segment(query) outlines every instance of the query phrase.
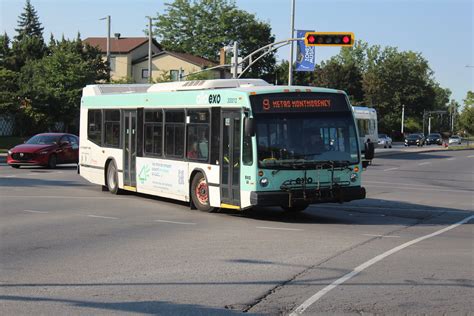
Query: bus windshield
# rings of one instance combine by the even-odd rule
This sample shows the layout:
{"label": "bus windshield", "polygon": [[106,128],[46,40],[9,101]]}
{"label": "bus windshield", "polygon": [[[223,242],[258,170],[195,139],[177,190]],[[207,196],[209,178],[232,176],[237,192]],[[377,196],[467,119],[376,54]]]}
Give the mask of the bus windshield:
{"label": "bus windshield", "polygon": [[272,114],[260,115],[256,117],[258,153],[259,168],[282,169],[305,169],[323,162],[329,162],[336,166],[354,164],[359,162],[358,140],[353,119],[351,113],[307,113],[289,114],[284,116]]}

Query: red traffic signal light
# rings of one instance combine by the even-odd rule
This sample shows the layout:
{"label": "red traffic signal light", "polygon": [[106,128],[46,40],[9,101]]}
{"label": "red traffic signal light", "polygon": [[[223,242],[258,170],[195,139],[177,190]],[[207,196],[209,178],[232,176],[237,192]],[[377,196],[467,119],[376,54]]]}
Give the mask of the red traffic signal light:
{"label": "red traffic signal light", "polygon": [[355,39],[354,33],[350,32],[307,32],[305,35],[305,45],[308,46],[353,46]]}

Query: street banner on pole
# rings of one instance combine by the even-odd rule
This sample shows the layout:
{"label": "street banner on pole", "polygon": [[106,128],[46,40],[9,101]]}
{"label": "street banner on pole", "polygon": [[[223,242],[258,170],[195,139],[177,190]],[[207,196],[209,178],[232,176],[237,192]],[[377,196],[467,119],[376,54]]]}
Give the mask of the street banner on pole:
{"label": "street banner on pole", "polygon": [[[297,41],[296,67],[295,71],[307,71],[312,72],[315,68],[315,47],[306,46],[304,40]],[[304,38],[306,33],[307,32],[314,32],[310,30],[297,30],[297,38]]]}

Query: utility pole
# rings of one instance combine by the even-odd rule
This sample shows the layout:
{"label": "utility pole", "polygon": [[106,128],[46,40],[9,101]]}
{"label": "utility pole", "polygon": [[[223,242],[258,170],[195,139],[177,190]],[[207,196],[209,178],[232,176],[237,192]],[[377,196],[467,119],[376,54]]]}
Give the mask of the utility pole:
{"label": "utility pole", "polygon": [[402,110],[401,125],[401,132],[403,136],[404,130],[404,111],[405,105],[402,105]]}
{"label": "utility pole", "polygon": [[[292,40],[290,47],[289,70],[288,85],[290,86],[292,85],[293,77],[293,58],[294,44]],[[291,27],[290,38],[293,38],[294,34],[294,27],[295,7],[295,0],[290,0],[292,1],[291,8]]]}
{"label": "utility pole", "polygon": [[423,129],[422,131],[424,135],[425,131],[425,115],[426,117],[425,111],[426,111],[424,108],[423,112],[422,123],[423,127],[422,127]]}
{"label": "utility pole", "polygon": [[233,61],[232,66],[234,69],[233,78],[236,79],[238,78],[238,45],[237,41],[234,42],[233,51]]}
{"label": "utility pole", "polygon": [[456,113],[456,111],[455,113],[453,109],[451,115],[451,132],[454,132],[454,117]]}
{"label": "utility pole", "polygon": [[152,73],[152,20],[153,18],[149,16],[145,16],[147,17],[149,21],[148,30],[148,55],[148,79],[149,83],[152,83],[153,82]]}
{"label": "utility pole", "polygon": [[110,41],[111,35],[111,17],[112,16],[108,15],[106,17],[99,19],[102,20],[107,20],[107,45],[106,60],[109,67],[109,79],[110,77],[110,60],[111,62],[110,53],[110,49],[111,45]]}
{"label": "utility pole", "polygon": [[431,132],[431,117],[432,119],[431,115],[429,115],[428,122],[428,136]]}

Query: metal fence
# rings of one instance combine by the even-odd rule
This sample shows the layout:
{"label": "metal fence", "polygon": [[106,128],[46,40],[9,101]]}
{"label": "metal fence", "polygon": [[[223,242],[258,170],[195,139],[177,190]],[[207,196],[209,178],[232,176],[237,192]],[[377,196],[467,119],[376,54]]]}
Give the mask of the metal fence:
{"label": "metal fence", "polygon": [[0,115],[0,136],[12,136],[14,131],[15,121],[15,119],[13,115]]}

